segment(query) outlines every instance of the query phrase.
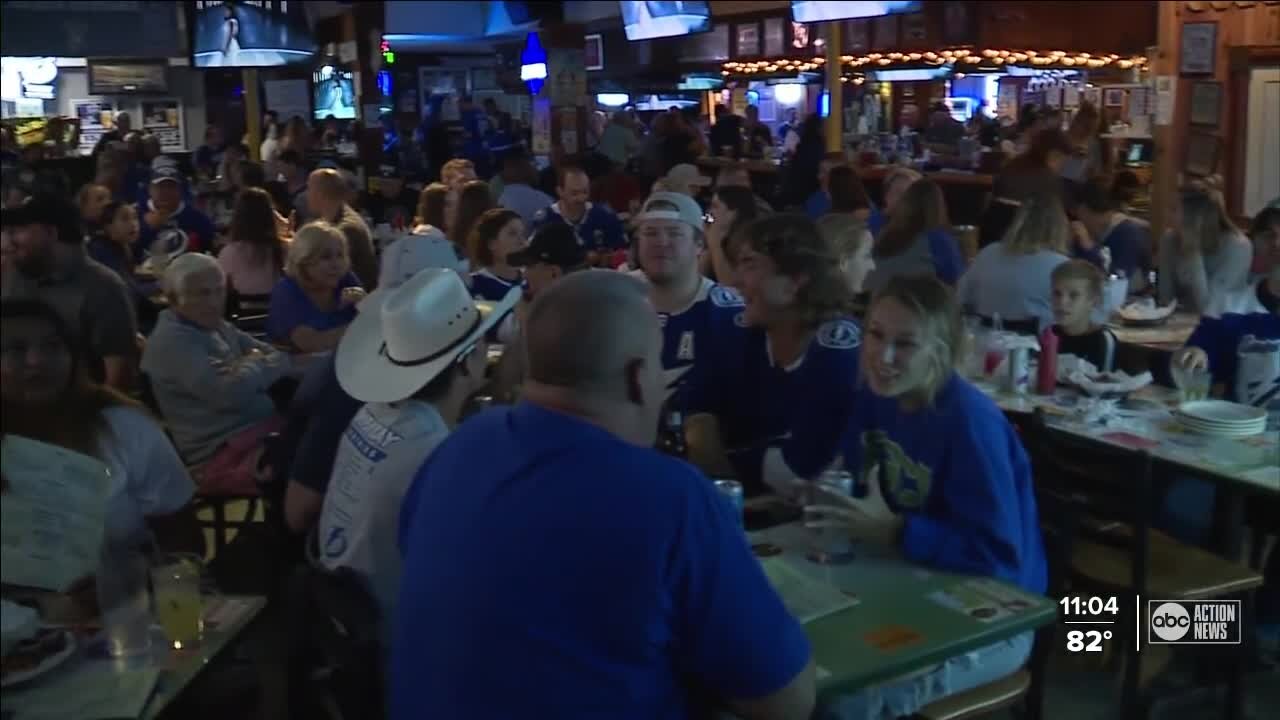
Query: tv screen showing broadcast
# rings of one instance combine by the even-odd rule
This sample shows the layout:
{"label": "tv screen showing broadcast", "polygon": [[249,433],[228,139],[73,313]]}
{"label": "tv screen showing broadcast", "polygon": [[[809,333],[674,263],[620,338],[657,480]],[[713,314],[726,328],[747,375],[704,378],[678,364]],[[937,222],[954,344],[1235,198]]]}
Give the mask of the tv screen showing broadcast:
{"label": "tv screen showing broadcast", "polygon": [[619,4],[627,38],[632,41],[705,32],[711,29],[710,9],[707,1],[631,0],[621,0]]}
{"label": "tv screen showing broadcast", "polygon": [[918,12],[922,10],[923,0],[876,0],[854,1],[804,0],[794,0],[791,4],[794,21],[807,23],[846,19],[874,17],[893,14]]}
{"label": "tv screen showing broadcast", "polygon": [[225,67],[267,67],[311,62],[316,49],[302,3],[282,0],[264,0],[256,2],[227,2],[198,0],[189,5],[188,22],[191,34],[192,66],[204,68]]}

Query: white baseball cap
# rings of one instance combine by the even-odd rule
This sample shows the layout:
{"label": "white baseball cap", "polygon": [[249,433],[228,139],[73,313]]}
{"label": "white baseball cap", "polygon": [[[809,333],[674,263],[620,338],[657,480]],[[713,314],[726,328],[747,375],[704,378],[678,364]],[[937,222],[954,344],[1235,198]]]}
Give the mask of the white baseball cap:
{"label": "white baseball cap", "polygon": [[428,268],[439,268],[453,270],[463,277],[470,272],[470,263],[462,254],[456,245],[448,240],[442,231],[434,227],[427,226],[421,233],[403,236],[390,244],[382,251],[378,284],[379,289],[392,289],[404,283],[421,271]]}
{"label": "white baseball cap", "polygon": [[686,223],[699,231],[704,231],[704,218],[702,209],[695,200],[685,194],[672,192],[655,192],[650,195],[633,221],[636,226],[651,220],[672,220]]}

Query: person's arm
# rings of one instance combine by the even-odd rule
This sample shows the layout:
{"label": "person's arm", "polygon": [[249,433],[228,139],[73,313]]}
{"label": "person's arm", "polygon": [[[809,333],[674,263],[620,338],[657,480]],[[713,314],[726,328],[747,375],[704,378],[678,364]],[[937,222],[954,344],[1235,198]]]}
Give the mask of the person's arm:
{"label": "person's arm", "polygon": [[160,426],[142,411],[122,408],[112,411],[109,417],[114,439],[120,443],[126,466],[126,492],[146,521],[160,549],[167,552],[194,552],[204,556],[204,539],[190,503],[195,491],[195,486],[185,466]]}
{"label": "person's arm", "polygon": [[814,673],[808,641],[798,622],[787,611],[741,533],[738,520],[702,475],[688,468],[688,491],[677,542],[673,545],[670,572],[675,634],[683,670],[714,694],[735,713],[751,720],[767,720],[810,717],[815,699]]}
{"label": "person's arm", "polygon": [[336,383],[321,390],[324,394],[312,410],[305,430],[295,452],[285,495],[285,519],[290,529],[298,533],[308,532],[314,525],[323,505],[323,500],[333,469],[338,448],[343,435],[362,404],[346,395]]}
{"label": "person's arm", "polygon": [[322,331],[304,324],[303,320],[307,311],[306,304],[310,301],[291,290],[282,281],[273,289],[267,320],[267,335],[275,342],[287,343],[300,352],[308,353],[332,350],[336,347],[346,329],[345,325],[340,327]]}
{"label": "person's arm", "polygon": [[934,471],[934,492],[943,494],[932,512],[905,512],[902,542],[904,556],[913,563],[961,573],[985,575],[1015,582],[1026,559],[1023,555],[1026,546],[1020,514],[1023,510],[1017,487],[1018,477],[1030,475],[1029,461],[1003,418],[970,413],[956,414],[953,418],[946,465]]}
{"label": "person's arm", "polygon": [[166,334],[151,339],[144,365],[155,381],[173,384],[213,408],[232,409],[250,404],[269,387],[287,374],[288,366],[282,354],[273,351],[269,354],[253,349],[230,363],[215,363],[206,345],[188,333]]}
{"label": "person's arm", "polygon": [[316,491],[304,485],[295,479],[291,479],[287,485],[284,503],[284,515],[286,524],[290,530],[296,534],[303,535],[310,531],[315,525],[323,506],[324,493]]}
{"label": "person's arm", "polygon": [[1203,317],[1187,341],[1185,348],[1200,348],[1204,353],[1214,384],[1225,382],[1229,379],[1225,376],[1226,369],[1232,365],[1232,357],[1238,350],[1240,332],[1233,321],[1237,316],[1216,317]]}

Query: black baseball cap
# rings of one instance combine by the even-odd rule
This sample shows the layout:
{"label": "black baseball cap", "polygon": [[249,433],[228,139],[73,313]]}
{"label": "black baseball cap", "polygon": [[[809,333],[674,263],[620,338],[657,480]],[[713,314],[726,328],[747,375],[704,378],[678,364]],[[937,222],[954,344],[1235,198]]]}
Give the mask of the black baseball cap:
{"label": "black baseball cap", "polygon": [[586,261],[586,253],[572,227],[563,223],[555,223],[544,227],[537,231],[523,250],[510,254],[507,258],[507,263],[518,268],[539,263],[545,263],[566,268],[573,268],[583,265]]}
{"label": "black baseball cap", "polygon": [[38,194],[30,197],[20,206],[4,210],[0,215],[0,223],[5,227],[17,227],[31,225],[47,225],[57,229],[59,240],[66,243],[74,243],[82,240],[79,224],[80,215],[78,209],[69,201],[59,196]]}

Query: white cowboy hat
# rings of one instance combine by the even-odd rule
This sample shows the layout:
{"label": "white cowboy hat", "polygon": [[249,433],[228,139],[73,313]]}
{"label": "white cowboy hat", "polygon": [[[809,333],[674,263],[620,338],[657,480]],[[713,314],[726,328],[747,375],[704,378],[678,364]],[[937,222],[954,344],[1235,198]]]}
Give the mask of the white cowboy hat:
{"label": "white cowboy hat", "polygon": [[342,388],[355,399],[366,402],[395,402],[411,397],[469,350],[515,306],[523,291],[514,287],[500,303],[473,300],[460,276],[452,270],[429,268],[420,272],[398,288],[366,299],[344,335],[336,353],[336,374]]}

